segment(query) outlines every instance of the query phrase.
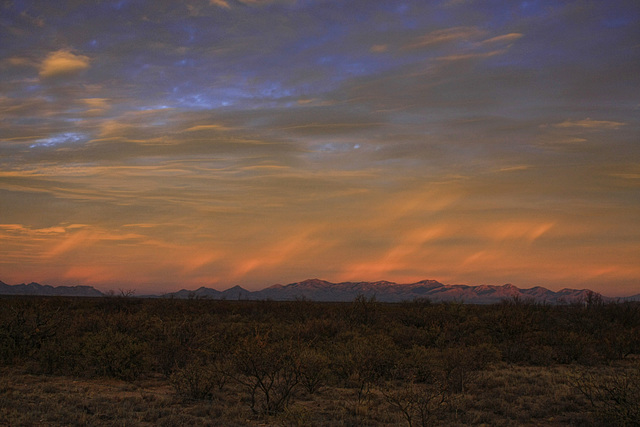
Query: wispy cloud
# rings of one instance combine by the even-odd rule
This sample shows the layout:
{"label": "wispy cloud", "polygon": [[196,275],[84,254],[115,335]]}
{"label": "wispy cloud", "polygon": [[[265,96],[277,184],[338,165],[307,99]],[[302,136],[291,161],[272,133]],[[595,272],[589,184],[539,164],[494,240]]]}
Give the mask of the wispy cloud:
{"label": "wispy cloud", "polygon": [[469,60],[489,58],[495,56],[503,54],[507,51],[505,50],[494,50],[494,51],[474,53],[470,53],[458,54],[442,56],[436,58],[441,61],[456,61]]}
{"label": "wispy cloud", "polygon": [[190,127],[184,130],[187,132],[208,131],[211,130],[218,130],[222,131],[231,129],[222,125],[212,124],[208,124],[206,125],[198,125]]}
{"label": "wispy cloud", "polygon": [[81,133],[77,132],[67,132],[60,134],[56,134],[46,138],[37,139],[34,143],[30,145],[30,148],[45,147],[53,147],[66,144],[71,144],[76,143],[88,140],[87,136]]}
{"label": "wispy cloud", "polygon": [[486,34],[486,32],[476,27],[455,27],[438,30],[435,30],[417,38],[410,43],[404,46],[403,48],[408,50],[436,46],[448,43],[464,41],[471,42]]}
{"label": "wispy cloud", "polygon": [[614,121],[604,120],[594,120],[590,118],[585,119],[577,120],[567,120],[560,123],[553,124],[553,127],[558,128],[570,128],[588,130],[616,130],[627,123]]}
{"label": "wispy cloud", "polygon": [[521,33],[509,33],[503,35],[492,37],[481,42],[483,44],[492,44],[507,43],[511,43],[525,36]]}
{"label": "wispy cloud", "polygon": [[371,45],[370,51],[374,53],[381,53],[386,52],[389,50],[389,46],[386,44],[377,44],[372,46]]}
{"label": "wispy cloud", "polygon": [[209,0],[210,4],[213,5],[223,8],[228,9],[230,8],[229,2],[225,0]]}
{"label": "wispy cloud", "polygon": [[230,9],[232,4],[237,3],[235,4],[250,6],[263,6],[274,3],[295,3],[296,0],[209,0],[209,4],[216,6],[226,9]]}

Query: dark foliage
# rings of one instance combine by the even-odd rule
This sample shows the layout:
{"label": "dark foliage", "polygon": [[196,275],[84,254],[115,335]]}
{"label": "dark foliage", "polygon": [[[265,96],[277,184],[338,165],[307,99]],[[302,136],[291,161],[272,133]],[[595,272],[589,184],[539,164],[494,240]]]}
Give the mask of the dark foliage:
{"label": "dark foliage", "polygon": [[[424,424],[445,407],[451,396],[465,394],[492,365],[503,363],[533,366],[568,364],[585,367],[608,364],[640,354],[640,303],[604,303],[595,297],[583,304],[551,306],[513,300],[487,307],[457,303],[432,304],[427,301],[388,304],[361,297],[350,303],[317,303],[304,300],[287,302],[144,299],[111,296],[102,298],[0,297],[0,365],[24,368],[27,372],[88,377],[108,377],[133,380],[151,375],[165,375],[179,396],[188,399],[211,399],[230,382],[245,390],[247,404],[256,414],[271,415],[284,412],[301,393],[313,394],[325,386],[353,389],[360,402],[374,388],[413,425]],[[629,402],[625,377],[612,376],[610,382],[599,386],[584,375],[574,384],[594,403],[599,415],[634,418],[623,404],[615,406],[616,399]],[[404,392],[385,388],[391,384],[406,384]]]}

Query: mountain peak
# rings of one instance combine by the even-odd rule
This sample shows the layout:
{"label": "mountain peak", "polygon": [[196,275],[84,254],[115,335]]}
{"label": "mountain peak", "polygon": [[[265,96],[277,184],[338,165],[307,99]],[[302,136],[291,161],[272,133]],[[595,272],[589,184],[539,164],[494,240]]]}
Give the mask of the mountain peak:
{"label": "mountain peak", "polygon": [[290,285],[296,285],[294,284],[303,285],[331,285],[332,283],[321,279],[315,278],[313,279],[307,279],[301,282],[293,283]]}
{"label": "mountain peak", "polygon": [[421,284],[438,285],[444,285],[436,280],[426,279],[418,282],[415,283],[417,284]]}

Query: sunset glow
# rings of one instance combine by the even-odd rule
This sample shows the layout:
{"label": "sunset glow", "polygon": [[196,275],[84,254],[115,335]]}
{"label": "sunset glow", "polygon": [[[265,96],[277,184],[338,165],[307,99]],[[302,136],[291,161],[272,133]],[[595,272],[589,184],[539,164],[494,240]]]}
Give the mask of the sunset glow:
{"label": "sunset glow", "polygon": [[0,7],[0,280],[11,284],[34,281],[54,285],[84,284],[103,290],[125,288],[144,294],[205,286],[224,289],[238,284],[250,290],[307,279],[411,282],[429,278],[445,283],[587,288],[612,296],[640,294],[640,4],[636,1],[528,1],[524,2],[328,0],[59,1],[4,1]]}

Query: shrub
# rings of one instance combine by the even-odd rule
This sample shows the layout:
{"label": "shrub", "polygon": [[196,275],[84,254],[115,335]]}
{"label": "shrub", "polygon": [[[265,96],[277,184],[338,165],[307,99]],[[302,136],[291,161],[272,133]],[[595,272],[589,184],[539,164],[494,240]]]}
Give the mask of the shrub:
{"label": "shrub", "polygon": [[177,322],[163,325],[156,338],[153,347],[156,363],[161,372],[168,376],[177,368],[184,368],[190,359],[190,354],[197,348],[196,343],[196,339],[197,333],[192,322],[188,323],[184,322],[178,323]]}
{"label": "shrub", "polygon": [[87,365],[88,373],[103,376],[118,378],[126,380],[132,380],[136,378],[144,371],[145,363],[144,357],[146,346],[139,342],[136,338],[109,328],[103,331],[95,333],[88,333],[83,338],[83,344],[82,353],[85,359]]}
{"label": "shrub", "polygon": [[380,305],[377,301],[375,295],[368,297],[361,294],[356,297],[352,303],[349,317],[352,324],[368,325],[374,323],[378,318],[380,309]]}
{"label": "shrub", "polygon": [[618,426],[640,426],[640,363],[636,363],[635,366],[622,372],[618,370],[608,370],[602,375],[595,374],[593,370],[589,371],[576,371],[569,378],[571,384],[587,398],[594,410],[597,418],[605,425]]}
{"label": "shrub", "polygon": [[352,335],[348,334],[343,338],[347,341],[337,346],[332,361],[332,368],[339,378],[345,381],[346,386],[356,390],[359,404],[368,394],[370,387],[378,381],[391,378],[395,370],[397,350],[392,340],[388,336],[380,334],[372,334],[365,337],[358,334]]}
{"label": "shrub", "polygon": [[285,410],[292,399],[294,389],[300,381],[298,357],[291,344],[287,342],[275,342],[270,340],[268,333],[263,334],[257,333],[253,336],[245,337],[238,345],[233,356],[234,371],[231,375],[234,379],[248,390],[251,410],[255,413],[263,415],[274,415]]}
{"label": "shrub", "polygon": [[299,353],[299,362],[300,382],[310,394],[316,393],[326,380],[329,370],[329,358],[324,354],[312,348],[306,348]]}
{"label": "shrub", "polygon": [[212,364],[207,365],[197,361],[193,361],[178,369],[169,376],[170,382],[177,394],[187,399],[196,400],[211,399],[215,388],[222,389],[225,383],[226,378],[226,374],[216,366]]}
{"label": "shrub", "polygon": [[439,356],[439,361],[438,365],[444,373],[449,387],[452,392],[459,393],[464,393],[468,383],[474,380],[480,371],[500,359],[500,353],[496,348],[489,344],[483,344],[476,346],[464,346],[449,348],[442,351]]}
{"label": "shrub", "polygon": [[381,390],[387,402],[395,409],[401,412],[410,427],[417,425],[424,427],[433,425],[433,417],[444,409],[449,397],[446,386],[440,383],[436,382],[428,384],[422,383],[411,382],[393,386]]}
{"label": "shrub", "polygon": [[60,316],[58,316],[58,310],[54,311],[40,300],[35,304],[17,304],[9,306],[4,321],[0,323],[0,362],[12,364],[18,361],[24,361],[34,356],[45,343],[56,335],[60,322]]}

